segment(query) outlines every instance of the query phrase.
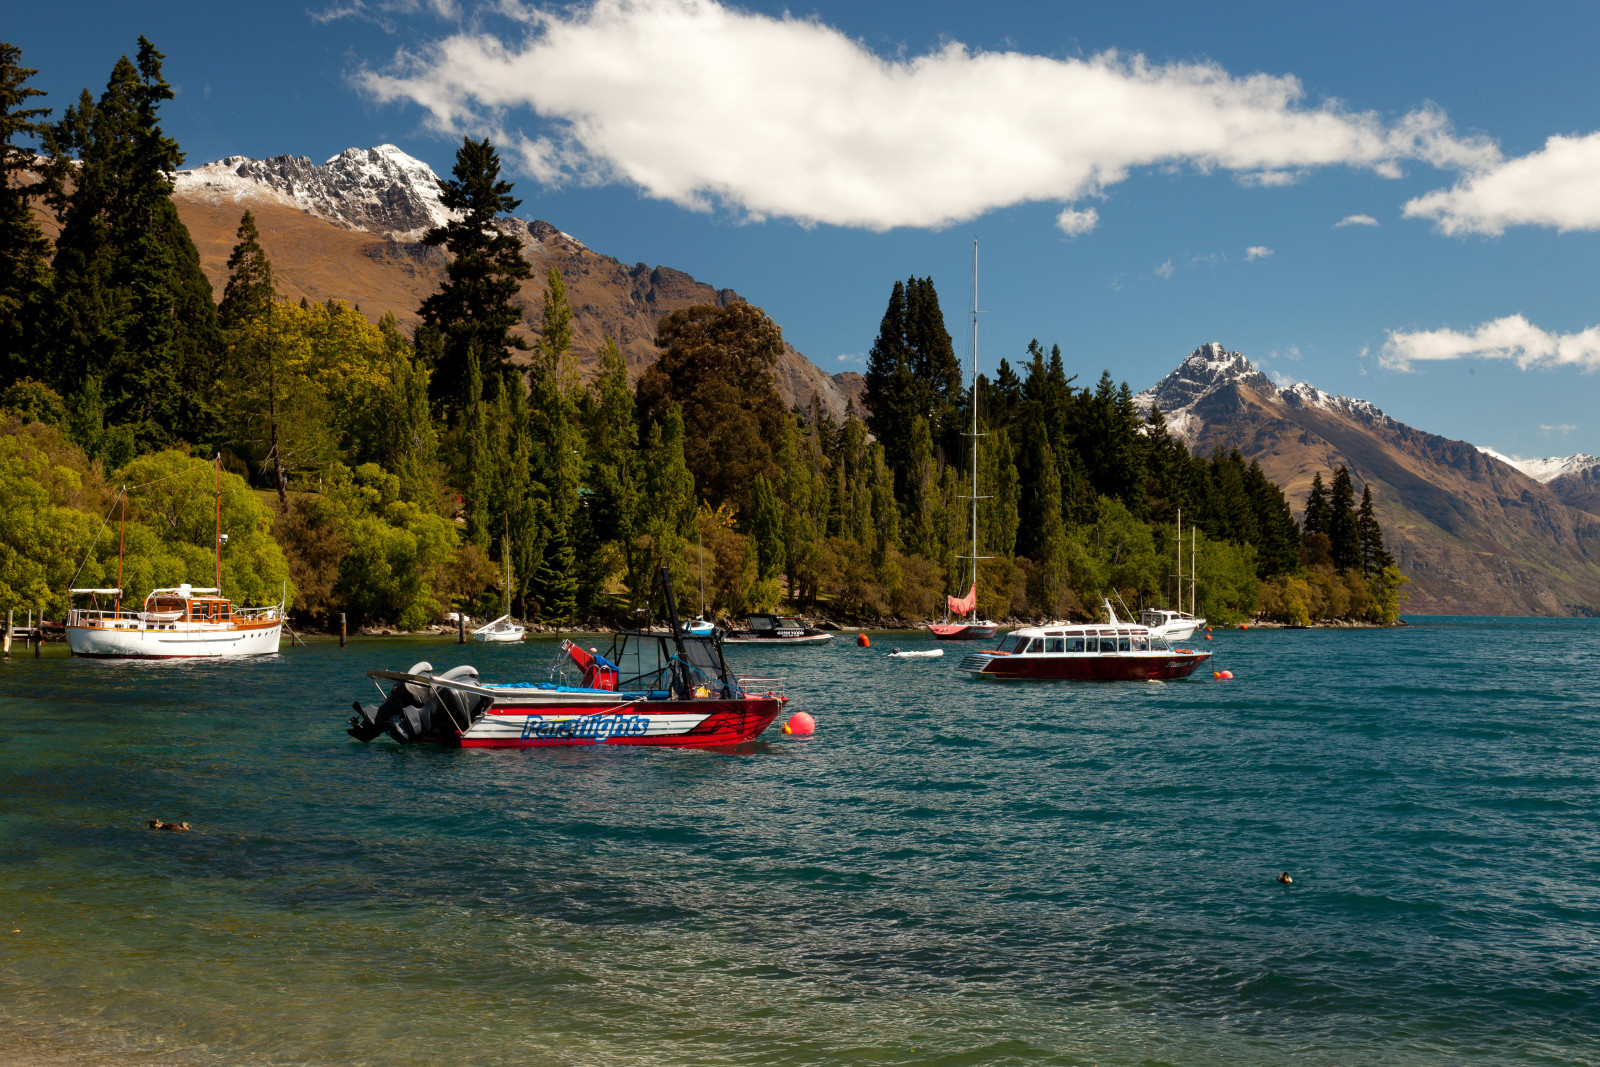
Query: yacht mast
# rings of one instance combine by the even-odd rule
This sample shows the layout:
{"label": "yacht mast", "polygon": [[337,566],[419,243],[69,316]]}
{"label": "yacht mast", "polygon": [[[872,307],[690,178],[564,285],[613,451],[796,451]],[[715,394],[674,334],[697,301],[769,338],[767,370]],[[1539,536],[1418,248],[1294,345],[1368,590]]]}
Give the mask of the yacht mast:
{"label": "yacht mast", "polygon": [[[972,419],[971,438],[972,442],[971,519],[971,542],[972,586],[975,590],[978,571],[977,541],[978,521],[978,401],[977,387],[978,343],[977,272],[978,242],[974,237],[972,277],[972,374],[971,397]],[[977,615],[976,604],[972,612]]]}
{"label": "yacht mast", "polygon": [[216,480],[215,498],[216,506],[216,523],[214,543],[215,557],[215,584],[220,597],[220,556],[221,542],[220,519],[220,451],[215,456]]}
{"label": "yacht mast", "polygon": [[1177,548],[1176,552],[1177,566],[1176,599],[1177,612],[1182,613],[1182,582],[1181,521],[1182,514],[1180,506],[1177,510]]}

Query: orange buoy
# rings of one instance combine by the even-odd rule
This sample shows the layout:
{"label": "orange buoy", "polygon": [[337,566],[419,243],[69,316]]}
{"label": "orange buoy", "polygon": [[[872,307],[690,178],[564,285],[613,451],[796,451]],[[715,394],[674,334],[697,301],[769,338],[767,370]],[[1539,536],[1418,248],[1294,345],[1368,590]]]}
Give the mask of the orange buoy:
{"label": "orange buoy", "polygon": [[798,711],[791,714],[783,727],[783,733],[798,736],[809,736],[813,734],[815,729],[815,722],[811,715],[802,711]]}
{"label": "orange buoy", "polygon": [[1242,630],[1246,630],[1250,627],[1248,623],[1240,623],[1238,627]]}
{"label": "orange buoy", "polygon": [[1232,670],[1221,670],[1223,671],[1214,672],[1214,676],[1219,679],[1226,680],[1231,680],[1234,676]]}
{"label": "orange buoy", "polygon": [[870,647],[870,641],[867,634],[863,632],[857,635],[857,645],[860,647]]}
{"label": "orange buoy", "polygon": [[1205,636],[1205,640],[1209,641],[1213,640],[1212,635],[1208,632]]}

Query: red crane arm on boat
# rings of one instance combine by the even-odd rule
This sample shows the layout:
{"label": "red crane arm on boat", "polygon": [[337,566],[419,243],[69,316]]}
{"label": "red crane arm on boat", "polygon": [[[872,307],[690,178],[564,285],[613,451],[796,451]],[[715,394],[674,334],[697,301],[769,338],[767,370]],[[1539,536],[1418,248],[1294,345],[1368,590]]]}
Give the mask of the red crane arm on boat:
{"label": "red crane arm on boat", "polygon": [[581,683],[582,687],[615,691],[619,681],[619,670],[617,666],[598,654],[584,649],[569,639],[564,639],[560,647],[583,673]]}

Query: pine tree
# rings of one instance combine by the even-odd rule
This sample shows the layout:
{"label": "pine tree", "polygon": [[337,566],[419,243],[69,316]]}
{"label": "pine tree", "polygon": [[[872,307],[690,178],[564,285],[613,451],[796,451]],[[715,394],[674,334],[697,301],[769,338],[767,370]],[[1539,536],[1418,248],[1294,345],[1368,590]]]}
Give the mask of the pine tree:
{"label": "pine tree", "polygon": [[603,572],[604,544],[616,543],[629,573],[635,573],[637,496],[636,472],[638,439],[634,395],[628,384],[626,362],[613,340],[607,335],[600,351],[599,371],[593,383],[587,430],[588,475],[586,481],[593,494],[583,509],[584,523],[578,538],[580,548],[579,607],[586,612],[597,606],[609,575]]}
{"label": "pine tree", "polygon": [[272,263],[259,242],[259,232],[252,212],[246,209],[236,231],[236,242],[228,261],[229,278],[218,311],[218,323],[225,329],[234,330],[265,313],[276,296]]}
{"label": "pine tree", "polygon": [[911,422],[908,454],[910,463],[901,499],[903,507],[902,536],[906,551],[936,559],[940,548],[938,516],[941,510],[937,466],[933,453],[933,444],[928,421],[918,414]]}
{"label": "pine tree", "polygon": [[662,565],[675,561],[681,566],[682,551],[693,528],[697,505],[694,477],[687,465],[685,457],[685,428],[681,409],[675,404],[667,408],[661,420],[651,424],[641,456],[642,466],[639,530],[646,551],[640,554],[642,573],[630,576],[630,588],[637,606],[648,598],[653,587],[653,577]]}
{"label": "pine tree", "polygon": [[46,95],[44,91],[27,85],[37,70],[20,66],[20,48],[0,41],[0,387],[27,376],[46,377],[46,370],[35,365],[33,325],[50,283],[49,265],[50,245],[37,224],[32,204],[48,190],[46,185],[32,177],[37,168],[33,150],[18,143],[20,137],[41,138],[47,134],[45,120],[51,109],[25,106],[29,100]]}
{"label": "pine tree", "polygon": [[870,412],[869,427],[886,446],[886,454],[902,492],[921,456],[911,453],[909,442],[913,421],[919,416],[928,422],[928,432],[939,454],[953,459],[958,453],[965,397],[960,370],[931,279],[911,277],[905,283],[895,282],[876,338],[868,356],[865,403]]}
{"label": "pine tree", "polygon": [[1371,579],[1380,575],[1387,568],[1394,567],[1394,559],[1385,548],[1382,530],[1375,513],[1370,484],[1364,486],[1362,498],[1357,517],[1357,531],[1360,565],[1363,576]]}
{"label": "pine tree", "polygon": [[512,184],[500,179],[501,165],[496,150],[487,138],[481,141],[464,138],[449,180],[440,179],[441,205],[459,217],[424,234],[425,244],[444,247],[452,257],[440,290],[423,301],[418,313],[425,324],[439,332],[438,364],[432,378],[435,400],[453,416],[468,372],[468,352],[475,347],[484,381],[498,385],[513,350],[528,350],[529,342],[512,332],[523,316],[512,302],[521,281],[532,277],[532,269],[522,254],[519,240],[498,228],[496,218],[517,208],[521,201],[511,196]]}
{"label": "pine tree", "polygon": [[1329,531],[1329,505],[1327,492],[1322,479],[1322,475],[1320,471],[1315,473],[1304,511],[1301,525],[1303,536],[1308,538],[1317,534],[1327,535]]}
{"label": "pine tree", "polygon": [[750,525],[751,536],[755,544],[758,563],[758,577],[764,580],[773,578],[784,571],[787,563],[784,511],[778,492],[765,476],[757,476],[753,489]]}
{"label": "pine tree", "polygon": [[146,442],[209,436],[217,426],[211,403],[220,343],[211,288],[200,266],[198,253],[171,200],[171,177],[185,158],[175,142],[160,130],[158,108],[174,94],[162,74],[162,55],[142,36],[136,64],[121,57],[98,103],[85,93],[45,138],[52,157],[47,195],[62,224],[53,264],[56,285],[42,329],[52,357],[51,377],[65,389],[75,390],[90,376],[100,377],[109,414],[114,421],[137,424]]}
{"label": "pine tree", "polygon": [[473,543],[487,547],[493,534],[492,494],[494,478],[494,463],[490,445],[490,430],[483,401],[483,385],[475,344],[468,347],[467,371],[458,405],[463,414],[461,429],[462,445],[462,476],[458,484],[463,485],[467,536]]}
{"label": "pine tree", "polygon": [[1341,466],[1335,474],[1329,501],[1328,530],[1330,553],[1335,569],[1342,573],[1360,565],[1360,548],[1353,487],[1350,473],[1347,467]]}

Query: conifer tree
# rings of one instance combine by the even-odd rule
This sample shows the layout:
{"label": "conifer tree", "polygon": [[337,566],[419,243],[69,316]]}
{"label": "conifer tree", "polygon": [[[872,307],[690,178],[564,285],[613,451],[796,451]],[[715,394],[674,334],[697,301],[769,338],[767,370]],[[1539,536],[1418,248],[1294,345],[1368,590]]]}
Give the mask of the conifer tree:
{"label": "conifer tree", "polygon": [[909,552],[935,559],[940,551],[939,515],[942,509],[939,494],[938,472],[928,420],[919,415],[913,418],[910,427],[910,441],[907,453],[910,462],[901,499],[904,513],[901,529],[904,545]]}
{"label": "conifer tree", "polygon": [[1327,492],[1322,479],[1322,475],[1319,471],[1314,474],[1313,481],[1305,507],[1301,526],[1303,535],[1308,538],[1317,534],[1327,535],[1329,531],[1329,505]]}
{"label": "conifer tree", "polygon": [[1386,568],[1394,567],[1394,560],[1385,547],[1381,527],[1376,516],[1369,483],[1364,488],[1357,516],[1357,530],[1360,564],[1363,576],[1370,579],[1379,576]]}
{"label": "conifer tree", "polygon": [[200,266],[198,253],[171,200],[171,177],[185,158],[175,142],[160,130],[158,108],[174,94],[162,74],[162,55],[142,36],[136,63],[121,57],[99,102],[85,94],[50,131],[50,200],[62,223],[54,260],[55,292],[43,329],[52,357],[51,378],[74,392],[90,375],[100,378],[109,415],[118,422],[135,423],[146,442],[206,436],[215,430],[215,414],[210,407],[219,342],[212,291]]}
{"label": "conifer tree", "polygon": [[483,401],[483,387],[476,346],[472,343],[467,350],[467,373],[463,382],[459,408],[462,412],[462,479],[467,536],[474,543],[487,548],[493,533],[492,495],[494,476],[489,427]]}
{"label": "conifer tree", "polygon": [[497,151],[487,138],[477,142],[468,137],[458,149],[451,180],[440,179],[441,205],[459,217],[424,234],[425,244],[444,247],[452,257],[440,290],[423,301],[418,313],[425,324],[439,333],[438,361],[432,380],[435,398],[453,419],[468,370],[468,352],[475,347],[484,381],[498,386],[513,351],[529,349],[528,341],[512,332],[522,319],[521,311],[512,302],[521,281],[532,277],[532,270],[522,253],[519,240],[498,228],[496,218],[517,208],[521,201],[511,196],[512,184],[503,180]]}
{"label": "conifer tree", "polygon": [[868,517],[877,524],[873,560],[879,580],[892,585],[888,569],[892,554],[901,547],[899,511],[894,494],[894,476],[886,461],[885,451],[881,443],[873,442],[867,446],[865,470],[870,488],[870,506]]}
{"label": "conifer tree", "polygon": [[764,475],[758,475],[753,488],[751,510],[750,528],[757,555],[759,579],[773,579],[785,570],[787,562],[786,550],[787,544],[783,506],[777,490]]}
{"label": "conifer tree", "polygon": [[1328,533],[1331,555],[1335,569],[1341,573],[1360,566],[1360,549],[1352,481],[1348,468],[1342,465],[1335,474],[1329,500]]}
{"label": "conifer tree", "polygon": [[271,261],[259,243],[259,232],[252,212],[246,209],[236,231],[236,242],[228,261],[229,278],[218,311],[219,324],[225,329],[233,330],[267,312],[276,295]]}
{"label": "conifer tree", "polygon": [[614,341],[607,335],[599,353],[599,372],[591,384],[592,396],[587,427],[588,474],[586,482],[593,494],[582,511],[584,524],[579,535],[579,608],[588,613],[598,604],[606,580],[604,544],[616,543],[630,575],[636,571],[632,560],[637,550],[635,524],[638,508],[636,479],[638,437],[633,390],[628,385],[626,363]]}
{"label": "conifer tree", "polygon": [[674,403],[667,408],[662,419],[651,424],[641,456],[640,518],[637,523],[644,550],[637,558],[642,565],[641,573],[630,575],[630,587],[636,606],[647,599],[653,586],[652,576],[666,563],[682,560],[682,551],[693,528],[697,505],[694,477],[686,464],[684,422],[681,409]]}
{"label": "conifer tree", "polygon": [[865,403],[870,412],[869,427],[886,446],[887,458],[903,491],[921,457],[908,449],[913,419],[923,417],[938,454],[953,459],[958,453],[965,396],[959,362],[955,356],[932,279],[912,277],[904,283],[895,282],[876,338],[868,356]]}
{"label": "conifer tree", "polygon": [[0,387],[27,376],[45,377],[48,371],[35,365],[33,347],[36,342],[33,326],[50,282],[48,259],[51,249],[35,218],[32,203],[45,193],[47,186],[32,175],[38,169],[32,149],[19,142],[21,138],[44,138],[50,109],[26,106],[30,100],[47,94],[27,83],[38,71],[20,65],[21,49],[0,41]]}

